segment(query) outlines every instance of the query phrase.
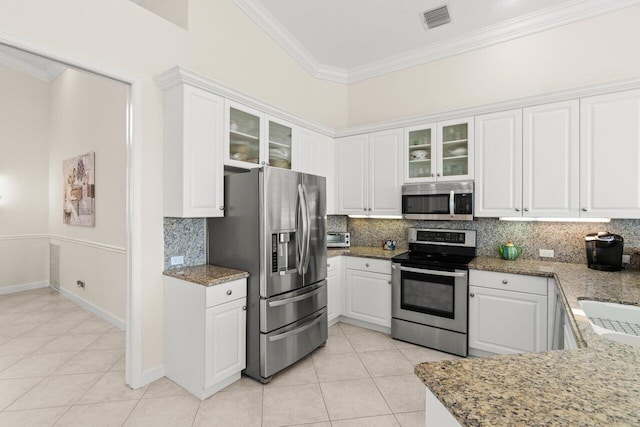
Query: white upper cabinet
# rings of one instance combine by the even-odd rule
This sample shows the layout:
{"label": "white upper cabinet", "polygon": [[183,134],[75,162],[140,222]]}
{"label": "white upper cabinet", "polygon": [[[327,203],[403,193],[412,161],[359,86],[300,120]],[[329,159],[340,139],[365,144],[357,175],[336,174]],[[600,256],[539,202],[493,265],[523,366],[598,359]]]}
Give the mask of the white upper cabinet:
{"label": "white upper cabinet", "polygon": [[285,169],[292,169],[292,156],[294,148],[293,144],[294,138],[294,126],[286,121],[270,116],[265,116],[265,123],[267,124],[266,139],[266,144],[264,151],[267,165]]}
{"label": "white upper cabinet", "polygon": [[293,147],[293,125],[283,120],[265,114],[258,110],[228,100],[226,101],[225,140],[225,165],[242,168],[252,168],[267,165],[291,170]]}
{"label": "white upper cabinet", "polygon": [[587,217],[639,218],[640,212],[640,90],[634,90],[581,99],[580,192],[580,216]]}
{"label": "white upper cabinet", "polygon": [[322,176],[326,178],[326,187],[327,191],[326,202],[327,215],[336,214],[336,181],[335,177],[336,173],[335,168],[335,146],[333,138],[329,137],[308,129],[300,127],[294,128],[295,135],[292,167],[295,171]]}
{"label": "white upper cabinet", "polygon": [[401,172],[402,134],[402,130],[392,130],[369,134],[369,152],[368,156],[369,166],[369,184],[368,213],[378,215],[401,215],[401,187],[402,183]]}
{"label": "white upper cabinet", "polygon": [[342,138],[336,141],[336,148],[338,164],[338,180],[339,184],[338,199],[338,210],[340,214],[345,214],[366,215],[368,212],[369,165],[368,158],[369,136],[365,134]]}
{"label": "white upper cabinet", "polygon": [[523,109],[523,210],[523,216],[540,217],[577,217],[579,210],[579,147],[580,143],[579,128],[579,100],[547,104]]}
{"label": "white upper cabinet", "polygon": [[521,216],[522,194],[522,109],[476,116],[475,121],[475,160],[476,164],[475,171],[476,176],[475,187],[475,204],[474,215],[480,217],[492,217]]}
{"label": "white upper cabinet", "polygon": [[476,117],[476,171],[475,216],[483,217],[578,217],[579,171],[578,166],[579,136],[579,114],[578,101],[567,101],[489,114]]}
{"label": "white upper cabinet", "polygon": [[257,167],[266,163],[262,147],[264,144],[264,119],[263,114],[259,111],[228,100],[225,102],[226,108],[226,114],[224,138],[225,138],[225,165],[243,168]]}
{"label": "white upper cabinet", "polygon": [[216,217],[224,215],[223,166],[224,99],[207,91],[184,84],[176,84],[165,90],[163,100],[164,107],[163,182],[163,215],[169,217]]}
{"label": "white upper cabinet", "polygon": [[465,180],[474,179],[474,125],[473,118],[465,118],[411,127],[404,130],[405,137],[404,152],[404,183]]}
{"label": "white upper cabinet", "polygon": [[401,215],[401,162],[400,158],[402,151],[402,130],[400,129],[342,138],[336,141],[336,148],[338,164],[338,212],[342,214],[361,215]]}

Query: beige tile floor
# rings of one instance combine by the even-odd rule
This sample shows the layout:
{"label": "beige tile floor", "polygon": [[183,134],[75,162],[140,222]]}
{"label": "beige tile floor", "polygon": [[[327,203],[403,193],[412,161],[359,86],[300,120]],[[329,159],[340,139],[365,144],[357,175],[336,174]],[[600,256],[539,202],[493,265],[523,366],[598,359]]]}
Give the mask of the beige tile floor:
{"label": "beige tile floor", "polygon": [[49,289],[40,289],[0,297],[0,426],[154,426],[325,426],[424,426],[424,387],[413,374],[413,365],[422,361],[455,358],[449,355],[391,339],[388,335],[343,323],[331,326],[326,346],[274,377],[271,383],[264,385],[245,377],[205,401],[200,401],[165,377],[136,391],[124,386],[124,333]]}

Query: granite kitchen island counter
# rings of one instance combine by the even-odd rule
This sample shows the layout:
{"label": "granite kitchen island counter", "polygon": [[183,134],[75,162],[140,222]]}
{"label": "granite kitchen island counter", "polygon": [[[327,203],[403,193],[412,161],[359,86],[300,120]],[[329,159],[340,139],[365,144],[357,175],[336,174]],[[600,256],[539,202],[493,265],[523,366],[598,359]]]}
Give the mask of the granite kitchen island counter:
{"label": "granite kitchen island counter", "polygon": [[607,340],[594,333],[586,317],[573,313],[571,309],[580,310],[579,300],[586,299],[640,305],[640,271],[604,272],[587,269],[586,265],[523,260],[513,261],[477,257],[468,267],[472,269],[541,276],[555,278],[580,349],[542,352],[420,364],[416,366],[415,373],[460,424],[474,426],[537,425],[576,425],[587,426],[610,425],[640,425],[640,349]]}
{"label": "granite kitchen island counter", "polygon": [[236,280],[249,277],[249,273],[235,269],[208,264],[195,266],[185,267],[167,270],[163,272],[164,275],[204,286],[212,286],[230,282]]}

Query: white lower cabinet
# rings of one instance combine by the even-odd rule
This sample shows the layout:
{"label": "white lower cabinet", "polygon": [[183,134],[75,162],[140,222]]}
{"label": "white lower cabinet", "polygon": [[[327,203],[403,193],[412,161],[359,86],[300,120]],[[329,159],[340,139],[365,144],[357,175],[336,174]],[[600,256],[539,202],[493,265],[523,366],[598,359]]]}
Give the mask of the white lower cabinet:
{"label": "white lower cabinet", "polygon": [[346,257],[345,289],[346,293],[344,312],[346,317],[387,328],[391,327],[391,265],[390,261],[362,258]]}
{"label": "white lower cabinet", "polygon": [[565,313],[563,332],[563,344],[562,349],[577,349],[578,347],[577,340],[573,332],[570,321],[567,315]]}
{"label": "white lower cabinet", "polygon": [[327,312],[328,321],[330,325],[337,322],[343,311],[342,306],[343,308],[344,295],[342,283],[342,270],[341,266],[342,262],[342,257],[334,257],[328,258],[327,265],[327,291],[328,295]]}
{"label": "white lower cabinet", "polygon": [[164,341],[165,375],[200,399],[205,399],[239,379],[242,371],[246,366],[246,278],[209,287],[165,276],[164,281]]}
{"label": "white lower cabinet", "polygon": [[546,351],[548,347],[547,337],[548,329],[547,278],[471,270],[470,275],[469,300],[469,346],[471,355],[506,354]]}

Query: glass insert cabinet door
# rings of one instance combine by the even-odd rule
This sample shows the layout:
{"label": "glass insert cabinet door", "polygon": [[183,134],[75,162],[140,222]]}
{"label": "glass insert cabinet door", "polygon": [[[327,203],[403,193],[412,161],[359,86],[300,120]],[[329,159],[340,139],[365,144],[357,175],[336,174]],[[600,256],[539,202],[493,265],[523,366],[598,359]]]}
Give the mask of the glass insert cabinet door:
{"label": "glass insert cabinet door", "polygon": [[422,126],[424,127],[411,128],[407,129],[406,136],[405,165],[407,165],[405,179],[411,181],[424,181],[435,180],[436,172],[436,159],[435,126]]}
{"label": "glass insert cabinet door", "polygon": [[439,124],[441,144],[441,170],[439,171],[444,178],[453,177],[470,176],[472,146],[470,142],[472,138],[472,134],[471,123],[465,121],[460,122],[450,122],[446,124]]}
{"label": "glass insert cabinet door", "polygon": [[229,107],[229,149],[228,158],[234,161],[258,164],[260,163],[261,131],[261,117],[241,110],[233,107]]}
{"label": "glass insert cabinet door", "polygon": [[270,119],[268,122],[268,164],[271,166],[287,169],[291,169],[292,151],[292,127],[282,124]]}

